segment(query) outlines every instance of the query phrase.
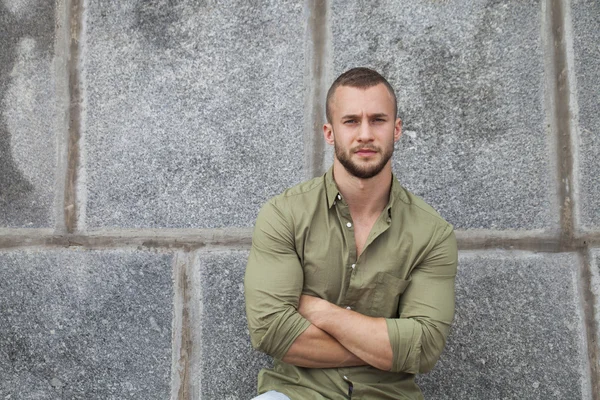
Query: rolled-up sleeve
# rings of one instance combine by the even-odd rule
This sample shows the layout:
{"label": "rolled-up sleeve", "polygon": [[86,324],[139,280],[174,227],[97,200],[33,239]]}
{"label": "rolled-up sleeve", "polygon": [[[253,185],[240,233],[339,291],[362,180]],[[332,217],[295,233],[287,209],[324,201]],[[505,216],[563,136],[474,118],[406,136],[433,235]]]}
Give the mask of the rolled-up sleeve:
{"label": "rolled-up sleeve", "polygon": [[245,290],[246,312],[251,340],[253,347],[278,359],[282,359],[298,336],[311,324],[296,311],[303,285],[303,270],[295,249],[294,232],[289,217],[272,200],[263,206],[257,218],[254,230],[251,249],[246,269],[244,282]]}
{"label": "rolled-up sleeve", "polygon": [[455,235],[451,226],[447,224],[421,263],[414,268],[411,275],[411,283],[401,297],[399,311],[399,318],[386,320],[394,357],[392,371],[397,372],[405,372],[414,374],[427,372],[432,369],[442,353],[454,315],[455,293],[455,280],[457,268],[457,248]]}

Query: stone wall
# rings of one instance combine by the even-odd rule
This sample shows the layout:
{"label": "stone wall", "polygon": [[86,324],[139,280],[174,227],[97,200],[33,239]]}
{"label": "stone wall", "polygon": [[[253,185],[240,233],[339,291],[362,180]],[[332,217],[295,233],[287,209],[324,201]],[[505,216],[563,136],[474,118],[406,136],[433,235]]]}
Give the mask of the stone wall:
{"label": "stone wall", "polygon": [[404,133],[393,158],[394,169],[403,184],[438,209],[456,227],[460,250],[456,319],[446,350],[434,371],[418,378],[427,399],[600,399],[598,335],[600,331],[600,5],[597,0],[343,0],[267,1],[165,0],[1,0],[0,13],[0,399],[248,399],[255,393],[257,371],[271,360],[251,350],[245,321],[242,280],[255,216],[264,200],[307,178],[323,174],[333,157],[321,138],[325,92],[334,78],[347,68],[360,65],[379,69],[397,89]]}

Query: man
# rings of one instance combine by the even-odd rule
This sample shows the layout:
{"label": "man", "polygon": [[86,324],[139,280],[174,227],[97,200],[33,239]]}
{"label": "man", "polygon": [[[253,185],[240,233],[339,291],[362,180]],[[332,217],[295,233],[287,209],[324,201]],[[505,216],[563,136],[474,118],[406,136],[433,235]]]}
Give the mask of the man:
{"label": "man", "polygon": [[259,399],[421,399],[422,395],[414,380],[415,374],[431,370],[442,352],[454,312],[454,285],[457,263],[456,242],[452,227],[419,198],[402,188],[392,173],[391,160],[394,144],[400,138],[402,124],[397,115],[396,97],[390,84],[374,70],[356,67],[339,76],[328,91],[326,107],[327,121],[323,129],[326,142],[335,148],[334,164],[325,175],[296,186],[273,198],[263,206],[257,219],[245,279],[246,308],[252,345],[275,358],[274,368],[260,371],[258,383]]}

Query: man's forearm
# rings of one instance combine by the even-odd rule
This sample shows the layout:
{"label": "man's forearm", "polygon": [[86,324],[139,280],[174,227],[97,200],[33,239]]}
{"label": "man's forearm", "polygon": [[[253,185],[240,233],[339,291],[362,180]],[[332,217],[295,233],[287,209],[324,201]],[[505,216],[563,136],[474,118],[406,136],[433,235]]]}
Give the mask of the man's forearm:
{"label": "man's forearm", "polygon": [[283,360],[284,362],[301,367],[312,368],[325,368],[346,367],[364,365],[368,364],[349,351],[330,335],[313,325],[311,325],[297,338],[287,352]]}
{"label": "man's forearm", "polygon": [[383,370],[390,370],[392,367],[393,353],[387,329],[387,324],[384,318],[372,318],[359,313],[341,308],[322,299],[309,296],[301,295],[299,312],[315,326],[329,334],[350,352],[374,367]]}

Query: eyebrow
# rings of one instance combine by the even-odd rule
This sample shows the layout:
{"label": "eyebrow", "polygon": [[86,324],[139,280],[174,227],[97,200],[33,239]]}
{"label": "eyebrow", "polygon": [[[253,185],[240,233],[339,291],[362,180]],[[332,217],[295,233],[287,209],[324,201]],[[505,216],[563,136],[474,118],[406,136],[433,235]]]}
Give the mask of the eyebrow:
{"label": "eyebrow", "polygon": [[[360,118],[360,115],[356,114],[348,114],[341,117],[342,120],[347,119],[355,119]],[[388,117],[388,114],[384,113],[377,113],[368,115],[370,117],[368,118],[373,118]]]}
{"label": "eyebrow", "polygon": [[376,113],[369,116],[372,118],[387,117],[389,116],[385,113]]}

